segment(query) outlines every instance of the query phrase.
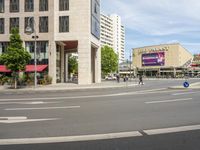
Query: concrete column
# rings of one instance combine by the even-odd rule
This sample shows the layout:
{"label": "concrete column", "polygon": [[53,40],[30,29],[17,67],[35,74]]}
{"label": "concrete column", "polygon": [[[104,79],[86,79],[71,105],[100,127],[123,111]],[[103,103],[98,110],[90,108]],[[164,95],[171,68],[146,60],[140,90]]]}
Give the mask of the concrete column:
{"label": "concrete column", "polygon": [[64,46],[62,46],[61,49],[61,83],[62,83],[66,82],[64,81],[65,77],[65,67],[64,69],[65,65],[65,61],[64,50]]}
{"label": "concrete column", "polygon": [[95,64],[96,68],[95,66],[95,83],[101,83],[101,48],[99,47],[100,48],[96,49]]}
{"label": "concrete column", "polygon": [[56,84],[56,43],[53,41],[51,41],[49,47],[49,76],[53,77],[52,78],[52,84]]}
{"label": "concrete column", "polygon": [[160,71],[161,69],[159,67],[158,71],[158,75],[160,78],[161,72]]}
{"label": "concrete column", "polygon": [[173,73],[174,71],[174,77],[176,77],[176,69],[175,67]]}
{"label": "concrete column", "polygon": [[78,43],[78,54],[79,58],[78,65],[78,84],[82,85],[86,84],[90,84],[92,83],[91,72],[91,44],[89,40],[87,39],[82,39],[84,40],[79,40]]}
{"label": "concrete column", "polygon": [[64,55],[65,59],[65,63],[64,61],[65,65],[65,74],[64,72],[65,78],[65,82],[67,82],[69,80],[68,75],[68,54],[67,53],[64,54],[65,56]]}

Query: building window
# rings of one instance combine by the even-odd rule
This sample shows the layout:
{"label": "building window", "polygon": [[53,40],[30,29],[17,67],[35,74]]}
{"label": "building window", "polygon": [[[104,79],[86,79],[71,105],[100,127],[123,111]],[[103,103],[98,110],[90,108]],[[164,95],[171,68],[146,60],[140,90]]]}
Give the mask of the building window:
{"label": "building window", "polygon": [[[43,53],[47,53],[48,49],[47,51],[48,47],[48,42],[46,41],[38,41],[37,44],[37,52],[38,54]],[[26,44],[26,50],[31,53],[34,53],[35,42],[31,42],[33,41],[29,42],[26,42],[25,46]]]}
{"label": "building window", "polygon": [[69,0],[59,0],[59,9],[60,11],[64,11],[69,10]]}
{"label": "building window", "polygon": [[19,18],[10,18],[10,34],[12,30],[12,28],[18,28],[19,30]]}
{"label": "building window", "polygon": [[25,46],[27,51],[30,53],[34,53],[34,49],[35,45],[34,44],[36,43],[32,42],[25,42]]}
{"label": "building window", "polygon": [[[37,44],[37,53],[36,51],[37,57],[37,64],[48,64],[48,41],[38,41]],[[31,41],[27,41],[26,43],[25,41],[25,48],[31,55],[31,60],[29,64],[34,64],[34,56],[35,42]]]}
{"label": "building window", "polygon": [[59,19],[59,32],[69,32],[69,16],[60,16]]}
{"label": "building window", "polygon": [[40,0],[39,7],[39,11],[48,11],[48,0]]}
{"label": "building window", "polygon": [[4,4],[4,0],[0,0],[0,13],[4,13],[4,6],[5,8]]}
{"label": "building window", "polygon": [[[33,17],[25,17],[24,27],[24,31],[26,34],[26,29],[29,25],[31,28],[32,29],[33,29],[32,31],[34,32],[34,19]],[[28,25],[28,23],[29,23],[29,24]]]}
{"label": "building window", "polygon": [[0,18],[0,34],[4,34],[4,18]]}
{"label": "building window", "polygon": [[37,43],[37,48],[39,52],[40,53],[46,53],[47,51],[47,42],[45,41],[40,41],[38,42]]}
{"label": "building window", "polygon": [[44,17],[40,17],[39,20],[39,32],[42,33],[48,32],[48,17],[46,16]]}
{"label": "building window", "polygon": [[8,47],[9,43],[10,42],[0,42],[0,54],[5,53]]}
{"label": "building window", "polygon": [[32,0],[25,0],[25,12],[33,12],[34,10],[34,1]]}
{"label": "building window", "polygon": [[10,12],[19,12],[19,0],[10,0]]}
{"label": "building window", "polygon": [[48,64],[48,41],[38,41],[37,44],[37,56],[39,60],[38,59],[38,64]]}
{"label": "building window", "polygon": [[97,3],[95,3],[94,12],[95,14],[99,13],[97,11]]}

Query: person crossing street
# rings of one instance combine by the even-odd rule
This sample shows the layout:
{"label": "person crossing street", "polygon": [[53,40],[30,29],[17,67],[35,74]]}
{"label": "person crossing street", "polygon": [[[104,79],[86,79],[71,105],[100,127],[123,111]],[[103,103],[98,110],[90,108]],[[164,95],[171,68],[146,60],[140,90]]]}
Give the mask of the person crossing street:
{"label": "person crossing street", "polygon": [[144,85],[143,80],[143,78],[141,74],[139,76],[139,84]]}

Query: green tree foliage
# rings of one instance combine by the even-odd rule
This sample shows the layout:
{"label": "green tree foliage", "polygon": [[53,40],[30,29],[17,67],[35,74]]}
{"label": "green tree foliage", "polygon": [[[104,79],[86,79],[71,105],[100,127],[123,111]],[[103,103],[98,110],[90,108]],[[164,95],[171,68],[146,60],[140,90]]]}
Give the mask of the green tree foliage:
{"label": "green tree foliage", "polygon": [[78,73],[78,62],[76,57],[74,56],[70,56],[68,62],[68,64],[69,74],[73,74]]}
{"label": "green tree foliage", "polygon": [[23,48],[22,43],[23,43],[21,39],[19,34],[19,30],[17,28],[13,28],[11,33],[9,46],[8,47],[5,53],[4,53],[0,56],[0,60],[7,68],[7,69],[11,70],[15,78],[15,88],[17,88],[17,78],[19,71],[24,71],[27,64],[31,59],[31,55]]}
{"label": "green tree foliage", "polygon": [[107,46],[105,46],[101,48],[101,66],[103,75],[106,75],[110,73],[116,72],[118,69],[118,56],[111,47]]}

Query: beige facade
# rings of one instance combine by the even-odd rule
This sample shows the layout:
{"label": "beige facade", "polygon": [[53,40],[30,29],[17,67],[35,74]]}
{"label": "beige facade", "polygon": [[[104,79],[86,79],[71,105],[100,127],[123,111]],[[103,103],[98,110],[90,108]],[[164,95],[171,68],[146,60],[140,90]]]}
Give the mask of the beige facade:
{"label": "beige facade", "polygon": [[178,74],[182,73],[184,69],[185,69],[191,64],[193,57],[193,55],[183,47],[179,44],[178,43],[174,44],[166,44],[150,46],[142,47],[133,49],[133,66],[135,66],[138,70],[139,71],[144,73],[142,74],[148,73],[148,75],[170,75],[175,76]]}
{"label": "beige facade", "polygon": [[[21,37],[24,42],[29,41],[34,41],[31,36],[24,33],[25,26],[24,19],[26,17],[34,17],[36,33],[39,37],[36,41],[48,41],[48,60],[49,74],[53,79],[54,84],[58,79],[58,75],[60,81],[64,82],[68,80],[68,54],[72,52],[78,52],[78,59],[79,63],[78,68],[78,84],[86,84],[97,83],[101,82],[101,61],[100,42],[98,36],[91,33],[94,27],[98,35],[98,26],[92,27],[94,24],[97,25],[100,17],[100,0],[75,0],[69,1],[69,10],[63,11],[59,11],[59,0],[48,0],[48,11],[39,11],[39,0],[34,0],[34,12],[24,12],[24,6],[25,0],[20,0],[20,11],[15,13],[9,13],[9,1],[5,0],[5,9],[4,13],[0,13],[0,18],[5,18],[5,33],[0,35],[0,42],[9,41],[9,19],[12,17],[19,17],[19,28]],[[59,32],[59,16],[69,16],[69,32]],[[39,33],[39,17],[46,16],[48,17],[48,33]],[[93,12],[95,8],[95,13],[97,21],[93,23],[92,16]],[[58,67],[57,62],[58,57],[60,57],[60,67]],[[58,47],[60,47],[60,51],[58,55],[58,48]],[[93,8],[93,2],[95,7]]]}

